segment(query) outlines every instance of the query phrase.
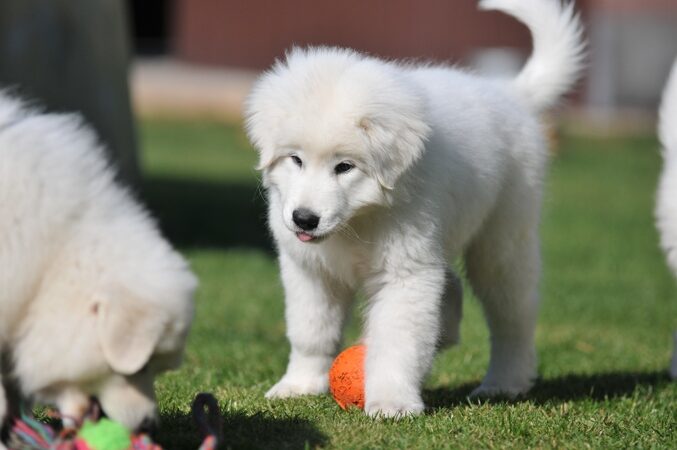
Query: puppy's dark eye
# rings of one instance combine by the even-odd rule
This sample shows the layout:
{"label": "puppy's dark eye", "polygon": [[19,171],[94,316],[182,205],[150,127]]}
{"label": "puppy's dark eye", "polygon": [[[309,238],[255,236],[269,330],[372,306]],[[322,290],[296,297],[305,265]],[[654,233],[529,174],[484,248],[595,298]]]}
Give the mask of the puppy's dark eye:
{"label": "puppy's dark eye", "polygon": [[341,162],[335,166],[334,171],[336,174],[340,174],[345,173],[349,171],[354,168],[354,165],[348,162]]}
{"label": "puppy's dark eye", "polygon": [[295,164],[299,167],[303,167],[303,163],[301,159],[296,155],[290,155],[290,157]]}

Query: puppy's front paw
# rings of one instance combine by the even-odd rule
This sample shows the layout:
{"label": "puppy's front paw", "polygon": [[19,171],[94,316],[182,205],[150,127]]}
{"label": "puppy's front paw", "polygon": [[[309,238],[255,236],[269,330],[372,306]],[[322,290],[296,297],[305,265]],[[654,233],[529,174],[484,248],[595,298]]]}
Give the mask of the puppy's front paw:
{"label": "puppy's front paw", "polygon": [[288,398],[306,395],[316,395],[328,392],[328,376],[324,374],[320,376],[308,377],[297,377],[285,376],[269,390],[265,393],[265,398],[272,399],[277,399]]}
{"label": "puppy's front paw", "polygon": [[420,390],[415,382],[405,382],[404,377],[393,377],[394,369],[387,372],[381,372],[385,364],[378,366],[379,370],[371,373],[367,372],[365,383],[365,413],[369,416],[375,418],[390,418],[399,419],[408,416],[416,416],[423,412],[425,407],[420,394]]}
{"label": "puppy's front paw", "polygon": [[368,401],[365,407],[365,411],[368,416],[376,418],[389,418],[400,419],[407,416],[415,416],[421,414],[424,410],[424,405],[422,401],[409,402],[394,400],[387,400],[383,401]]}

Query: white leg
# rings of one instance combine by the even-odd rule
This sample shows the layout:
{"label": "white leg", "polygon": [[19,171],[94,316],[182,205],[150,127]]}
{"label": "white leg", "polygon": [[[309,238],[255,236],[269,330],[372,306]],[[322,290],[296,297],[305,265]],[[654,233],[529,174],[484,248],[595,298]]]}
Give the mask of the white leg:
{"label": "white leg", "polygon": [[[0,375],[0,427],[10,425],[9,420],[20,415],[19,405],[22,403],[18,391],[18,387],[12,382],[2,378],[2,375]],[[24,399],[24,407],[30,408],[30,403],[26,404],[28,400]],[[6,448],[0,441],[0,450],[6,450]],[[1,367],[0,368],[0,373],[2,372]]]}
{"label": "white leg", "polygon": [[77,428],[81,425],[85,415],[88,411],[91,403],[89,397],[82,391],[74,387],[67,387],[58,393],[55,402],[62,419],[62,424],[64,428]]}
{"label": "white leg", "polygon": [[408,274],[403,278],[396,276],[381,277],[379,290],[371,297],[366,324],[366,347],[365,411],[369,416],[396,417],[418,414],[423,411],[424,405],[421,396],[421,387],[425,377],[430,369],[439,339],[441,300],[445,283],[445,267],[424,267],[400,272]]}
{"label": "white leg", "polygon": [[467,268],[470,281],[477,295],[481,300],[490,330],[491,352],[488,371],[482,383],[471,395],[486,397],[500,395],[515,396],[528,392],[536,377],[536,358],[534,338],[538,307],[538,282],[540,274],[540,258],[537,232],[538,224],[535,220],[516,232],[506,232],[505,225],[501,228],[488,229],[471,247],[467,255]]}
{"label": "white leg", "polygon": [[[2,379],[0,375],[0,430],[4,427],[6,418],[7,420],[8,404],[4,386],[2,382]],[[7,450],[3,443],[0,440],[0,450]]]}
{"label": "white leg", "polygon": [[318,274],[309,271],[301,267],[290,258],[281,253],[280,258],[282,278],[285,289],[287,335],[291,345],[291,351],[286,374],[266,394],[266,398],[283,398],[309,394],[320,394],[328,391],[328,370],[338,350],[342,335],[343,325],[352,294],[346,287],[328,281]]}
{"label": "white leg", "polygon": [[443,348],[458,344],[460,340],[460,324],[462,316],[463,292],[461,280],[451,271],[447,271],[446,287],[444,293],[440,317],[441,328],[440,335],[440,347]]}
{"label": "white leg", "polygon": [[[7,418],[8,408],[8,402],[6,394],[4,385],[2,380],[2,376],[0,374],[0,429],[4,424]],[[2,444],[0,441],[0,447]]]}
{"label": "white leg", "polygon": [[[661,176],[657,194],[656,219],[656,223],[659,233],[661,246],[665,254],[668,265],[677,278],[677,158],[673,159],[674,157],[673,153],[669,152],[665,154],[670,156],[666,160]],[[673,336],[674,342],[674,347],[672,359],[669,372],[672,379],[677,380],[677,331],[675,331]]]}

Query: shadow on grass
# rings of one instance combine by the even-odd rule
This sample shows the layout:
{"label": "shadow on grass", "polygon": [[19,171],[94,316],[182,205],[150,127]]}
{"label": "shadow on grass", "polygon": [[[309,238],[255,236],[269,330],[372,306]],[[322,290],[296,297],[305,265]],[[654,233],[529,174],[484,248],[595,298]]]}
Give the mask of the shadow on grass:
{"label": "shadow on grass", "polygon": [[243,247],[256,248],[269,252],[273,251],[272,242],[266,224],[266,209],[264,199],[255,184],[200,181],[196,180],[155,177],[149,176],[144,180],[142,188],[142,197],[149,208],[156,217],[163,232],[173,244],[183,247],[199,247],[222,248]]}
{"label": "shadow on grass", "polygon": [[[611,398],[621,397],[631,394],[639,387],[659,387],[671,382],[667,372],[658,371],[642,373],[617,372],[587,375],[571,375],[549,379],[540,379],[528,394],[515,400],[501,399],[490,400],[491,403],[506,403],[527,401],[539,404],[585,399],[600,401]],[[476,401],[468,400],[468,396],[474,388],[478,386],[479,383],[466,384],[453,388],[441,388],[424,391],[424,398],[427,404],[433,409],[441,409],[467,405]]]}
{"label": "shadow on grass", "polygon": [[[298,418],[289,418],[281,419],[271,418],[261,414],[255,414],[250,416],[240,413],[224,415],[223,422],[223,441],[218,448],[222,449],[296,449],[313,448],[324,446],[328,441],[327,437],[313,426],[311,422]],[[156,441],[164,448],[175,450],[195,450],[199,448],[202,438],[196,427],[190,414],[179,414],[175,415],[162,415],[160,428],[156,434]]]}

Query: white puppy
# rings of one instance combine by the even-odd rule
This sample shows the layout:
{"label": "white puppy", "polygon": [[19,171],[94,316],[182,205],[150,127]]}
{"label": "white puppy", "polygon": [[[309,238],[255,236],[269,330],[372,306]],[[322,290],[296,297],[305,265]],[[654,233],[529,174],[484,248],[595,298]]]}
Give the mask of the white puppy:
{"label": "white puppy", "polygon": [[[677,275],[677,59],[673,65],[672,71],[664,92],[660,112],[659,135],[664,148],[663,154],[664,160],[664,165],[660,180],[658,189],[656,214],[657,224],[661,239],[661,245],[666,254],[668,263],[673,272]],[[670,373],[673,379],[677,379],[677,333],[675,333],[675,351],[673,355]]]}
{"label": "white puppy", "polygon": [[361,290],[368,296],[364,340],[366,344],[366,411],[368,415],[397,416],[422,412],[421,388],[439,344],[455,339],[460,312],[460,291],[448,264],[464,254],[469,280],[482,302],[491,331],[491,359],[488,372],[475,395],[520,394],[529,390],[535,376],[534,330],[537,312],[540,265],[538,232],[543,180],[548,152],[538,114],[556,101],[578,77],[582,63],[581,25],[571,6],[555,0],[488,0],[480,3],[481,8],[502,10],[525,22],[534,36],[534,54],[515,80],[490,80],[449,67],[408,65],[384,61],[345,49],[325,48],[295,49],[258,80],[247,102],[247,129],[260,155],[260,166],[269,200],[269,220],[279,251],[282,278],[286,294],[286,315],[291,354],[286,374],[266,395],[272,399],[327,391],[327,371],[340,344],[344,319],[356,291]]}
{"label": "white puppy", "polygon": [[[93,132],[75,115],[41,114],[28,109],[20,102],[0,92],[0,343],[3,354],[3,385],[17,388],[21,397],[55,405],[69,420],[79,420],[88,407],[90,396],[96,396],[108,416],[133,429],[156,414],[152,380],[158,372],[179,364],[193,314],[192,294],[197,283],[185,262],[160,235],[152,219],[116,181]],[[9,391],[0,388],[0,421],[7,416]]]}

